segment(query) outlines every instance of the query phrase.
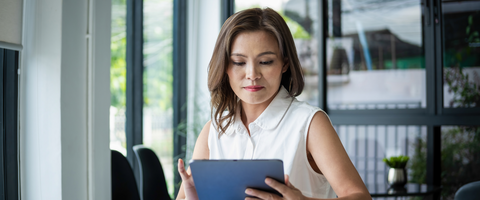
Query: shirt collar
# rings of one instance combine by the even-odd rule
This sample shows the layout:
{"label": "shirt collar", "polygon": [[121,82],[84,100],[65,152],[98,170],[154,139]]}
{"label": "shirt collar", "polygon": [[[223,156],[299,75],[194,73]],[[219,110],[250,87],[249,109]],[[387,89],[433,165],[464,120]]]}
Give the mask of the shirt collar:
{"label": "shirt collar", "polygon": [[[268,106],[256,120],[251,124],[255,124],[261,128],[267,130],[276,128],[281,121],[284,117],[294,99],[294,98],[290,96],[287,90],[282,86],[276,96]],[[244,129],[244,126],[241,120],[240,111],[242,109],[237,109],[234,120],[234,123],[228,129],[232,128],[234,130],[226,130],[227,136],[235,131],[240,131],[240,129]]]}

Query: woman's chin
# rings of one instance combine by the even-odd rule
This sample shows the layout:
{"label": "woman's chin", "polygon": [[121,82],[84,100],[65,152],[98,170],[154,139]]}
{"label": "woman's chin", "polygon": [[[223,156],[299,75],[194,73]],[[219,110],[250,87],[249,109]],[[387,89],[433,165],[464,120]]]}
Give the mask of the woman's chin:
{"label": "woman's chin", "polygon": [[243,95],[244,98],[240,97],[243,103],[254,105],[262,104],[266,103],[270,103],[270,102],[272,98],[266,95]]}

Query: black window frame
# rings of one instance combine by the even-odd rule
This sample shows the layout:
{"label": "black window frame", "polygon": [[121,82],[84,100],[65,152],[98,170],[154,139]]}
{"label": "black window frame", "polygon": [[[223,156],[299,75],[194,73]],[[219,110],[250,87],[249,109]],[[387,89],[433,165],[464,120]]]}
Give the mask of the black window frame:
{"label": "black window frame", "polygon": [[18,87],[19,53],[18,51],[0,48],[0,75],[1,79],[0,84],[0,121],[1,125],[0,150],[0,181],[0,200],[10,200],[19,199],[19,191],[18,150]]}
{"label": "black window frame", "polygon": [[230,16],[234,14],[235,10],[235,0],[222,0],[221,3],[221,20],[220,25],[221,27],[224,23]]}
{"label": "black window frame", "polygon": [[188,0],[174,0],[173,11],[173,56],[173,116],[174,138],[174,153],[173,157],[174,165],[174,183],[175,187],[174,194],[178,194],[180,187],[181,180],[176,163],[179,158],[185,160],[186,154],[186,135],[182,133],[178,129],[179,125],[187,121],[187,79],[188,75],[187,62],[187,34],[188,32],[187,25]]}
{"label": "black window frame", "polygon": [[126,0],[126,30],[127,34],[126,39],[126,106],[126,120],[125,129],[127,148],[127,158],[136,176],[135,177],[139,177],[138,164],[135,160],[135,156],[133,150],[133,146],[143,143],[143,67],[143,0]]}

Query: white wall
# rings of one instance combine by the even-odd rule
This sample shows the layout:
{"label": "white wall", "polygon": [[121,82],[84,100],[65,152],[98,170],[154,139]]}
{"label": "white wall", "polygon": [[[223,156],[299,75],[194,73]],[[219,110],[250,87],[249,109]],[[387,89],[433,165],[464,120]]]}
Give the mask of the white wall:
{"label": "white wall", "polygon": [[210,96],[207,84],[207,73],[208,65],[212,56],[213,51],[217,37],[220,31],[221,24],[220,23],[220,0],[190,0],[188,8],[189,9],[188,24],[188,85],[188,120],[189,128],[187,138],[187,159],[191,158],[196,137],[200,133],[194,130],[192,126],[201,126],[202,129],[204,123],[210,118]]}
{"label": "white wall", "polygon": [[[26,1],[26,14],[31,12],[32,16],[25,16],[25,33],[35,32],[35,34],[25,34],[22,67],[21,65],[20,102],[20,140],[21,194],[21,199],[61,199],[61,190],[62,186],[61,175],[61,111],[60,107],[61,101],[61,14],[61,5],[60,0],[45,2]],[[46,12],[47,8],[51,9],[51,12]]]}
{"label": "white wall", "polygon": [[110,53],[110,1],[92,0],[25,0],[23,27],[24,32],[23,39],[24,48],[21,53],[20,98],[20,155],[21,199],[55,200],[60,199],[110,199],[110,156],[108,122],[110,98],[109,85]]}

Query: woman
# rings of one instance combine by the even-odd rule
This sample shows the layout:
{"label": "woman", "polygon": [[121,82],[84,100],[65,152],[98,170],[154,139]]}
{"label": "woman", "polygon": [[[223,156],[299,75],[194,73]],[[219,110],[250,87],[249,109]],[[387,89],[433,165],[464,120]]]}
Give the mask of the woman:
{"label": "woman", "polygon": [[[301,94],[304,86],[303,76],[292,36],[283,18],[271,8],[263,9],[255,8],[239,12],[231,16],[222,27],[209,65],[208,86],[211,93],[212,120],[205,125],[197,140],[192,159],[283,159],[285,174],[285,185],[267,177],[266,183],[283,195],[283,197],[250,188],[246,189],[246,194],[262,199],[320,199],[329,198],[350,199],[370,199],[369,193],[347,155],[327,115],[320,109],[299,101],[295,97]],[[179,158],[178,169],[183,181],[177,199],[193,200],[198,198],[190,171],[185,170],[183,161]]]}

